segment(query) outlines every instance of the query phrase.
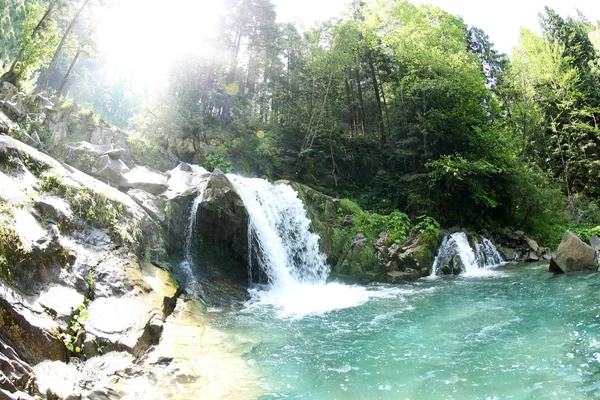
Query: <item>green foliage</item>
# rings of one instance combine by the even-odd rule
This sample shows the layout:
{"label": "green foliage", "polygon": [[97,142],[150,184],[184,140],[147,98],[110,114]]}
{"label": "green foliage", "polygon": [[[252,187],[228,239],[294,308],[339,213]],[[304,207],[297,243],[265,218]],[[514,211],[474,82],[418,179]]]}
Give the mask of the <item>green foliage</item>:
{"label": "green foliage", "polygon": [[89,314],[87,308],[87,302],[78,307],[72,318],[67,331],[62,333],[61,335],[63,342],[68,350],[72,353],[79,354],[83,351],[84,347],[82,336],[85,332],[85,325]]}
{"label": "green foliage", "polygon": [[5,222],[5,218],[10,217],[7,211],[0,213],[0,277],[6,281],[11,281],[13,277],[13,273],[11,269],[18,265],[27,258],[31,250],[23,245],[17,232]]}
{"label": "green foliage", "polygon": [[223,146],[219,146],[210,154],[206,157],[204,165],[210,170],[219,169],[226,173],[231,172],[233,166],[228,153],[227,149]]}
{"label": "green foliage", "polygon": [[41,182],[41,188],[46,191],[64,197],[69,203],[72,211],[85,222],[97,227],[108,228],[110,232],[124,244],[133,249],[137,249],[142,235],[141,228],[129,218],[124,218],[124,208],[122,204],[116,201],[110,199],[104,194],[98,191],[85,187],[77,187],[66,184],[58,177],[52,174],[43,174]]}
{"label": "green foliage", "polygon": [[137,165],[149,165],[155,167],[160,163],[160,147],[154,142],[148,139],[138,132],[133,132],[128,135],[127,141],[132,159]]}

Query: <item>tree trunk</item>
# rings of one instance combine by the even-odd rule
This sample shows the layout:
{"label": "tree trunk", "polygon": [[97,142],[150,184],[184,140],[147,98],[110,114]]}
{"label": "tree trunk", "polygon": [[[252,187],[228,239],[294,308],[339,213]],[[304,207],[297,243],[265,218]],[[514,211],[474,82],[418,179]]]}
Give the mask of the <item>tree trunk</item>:
{"label": "tree trunk", "polygon": [[81,7],[77,11],[65,31],[57,48],[45,73],[43,77],[42,82],[40,88],[40,92],[45,92],[48,88],[50,78],[61,51],[68,37],[72,31],[74,27],[78,22],[82,12],[87,6],[91,0],[85,0]]}
{"label": "tree trunk", "polygon": [[364,108],[364,103],[363,96],[360,79],[359,68],[358,66],[355,70],[355,73],[357,82],[357,86],[359,101],[359,116],[361,124],[362,135],[365,136],[366,132],[366,126]]}
{"label": "tree trunk", "polygon": [[[21,44],[19,51],[12,64],[8,71],[0,77],[0,81],[6,81],[16,86],[20,77],[21,71],[17,71],[17,66],[23,55],[24,47],[22,43]],[[52,14],[59,0],[54,1],[50,2],[46,11],[32,32],[31,37],[35,37],[39,35],[40,32],[43,28],[46,22]]]}
{"label": "tree trunk", "polygon": [[368,57],[368,62],[372,77],[373,83],[374,92],[376,101],[377,121],[377,125],[381,144],[385,144],[387,141],[386,132],[385,132],[383,116],[381,102],[381,98],[377,76],[374,64],[370,54]]}
{"label": "tree trunk", "polygon": [[71,73],[81,54],[82,50],[80,49],[79,49],[73,59],[64,77],[58,90],[56,95],[59,97],[61,96],[68,81],[69,77]]}

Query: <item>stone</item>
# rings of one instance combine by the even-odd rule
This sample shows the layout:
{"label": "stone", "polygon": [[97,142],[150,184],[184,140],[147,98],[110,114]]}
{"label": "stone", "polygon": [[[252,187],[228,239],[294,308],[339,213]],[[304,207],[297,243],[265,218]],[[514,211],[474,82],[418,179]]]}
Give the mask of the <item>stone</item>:
{"label": "stone", "polygon": [[169,273],[150,264],[143,263],[140,265],[132,261],[123,267],[125,276],[119,279],[125,281],[125,287],[121,292],[115,291],[113,296],[96,298],[88,305],[88,319],[85,327],[86,331],[96,337],[97,342],[104,346],[107,351],[120,350],[125,350],[137,357],[141,355],[157,338],[152,331],[158,320],[162,321],[173,308],[178,288]]}
{"label": "stone", "polygon": [[166,222],[166,217],[164,211],[165,201],[143,190],[139,189],[130,189],[127,193],[130,197],[146,211],[150,217],[162,223]]}
{"label": "stone", "polygon": [[418,279],[422,276],[421,272],[410,268],[403,271],[392,271],[387,273],[388,282],[392,284],[405,282],[414,281]]}
{"label": "stone", "polygon": [[530,249],[537,254],[540,249],[540,248],[537,242],[534,240],[528,237],[525,237],[525,240]]}
{"label": "stone", "polygon": [[71,223],[73,219],[73,214],[70,207],[64,199],[54,196],[45,196],[35,201],[35,206],[45,215],[60,223],[67,224]]}
{"label": "stone", "polygon": [[571,232],[567,231],[564,236],[558,248],[550,260],[549,271],[557,273],[568,273],[580,271],[597,271],[598,267],[597,252],[591,247],[580,240],[576,235]]}
{"label": "stone", "polygon": [[71,321],[73,314],[77,311],[78,307],[84,305],[85,298],[86,297],[73,288],[59,285],[52,285],[43,291],[38,298],[38,302],[45,308],[52,311],[56,318],[66,324],[62,327],[66,329]]}
{"label": "stone", "polygon": [[248,280],[247,264],[248,256],[248,230],[249,216],[242,199],[227,177],[220,170],[216,169],[210,176],[203,194],[203,198],[199,205],[196,217],[197,221],[197,234],[201,235],[203,239],[197,250],[197,254],[209,266],[223,273],[235,281],[246,284]]}
{"label": "stone", "polygon": [[588,239],[589,245],[597,251],[600,251],[600,238],[596,237],[597,236],[593,236]]}
{"label": "stone", "polygon": [[59,334],[59,326],[40,304],[7,287],[0,282],[0,329],[3,339],[9,342],[16,352],[22,356],[24,361],[35,364],[47,359],[54,360],[66,360],[66,350]]}
{"label": "stone", "polygon": [[69,364],[59,361],[55,361],[45,360],[33,367],[37,379],[36,383],[38,391],[49,398],[70,399],[75,399],[80,397],[79,390],[78,384],[81,374],[75,365]]}
{"label": "stone", "polygon": [[19,126],[10,119],[2,112],[0,110],[0,134],[7,134],[12,131],[17,131],[20,129]]}
{"label": "stone", "polygon": [[527,258],[524,260],[527,262],[535,262],[539,261],[539,257],[537,255],[535,251],[531,250],[532,251],[529,251]]}
{"label": "stone", "polygon": [[167,172],[168,177],[168,191],[165,196],[170,199],[191,189],[198,188],[201,184],[206,179],[209,174],[204,168],[190,165],[186,163],[180,163],[177,167]]}
{"label": "stone", "polygon": [[95,145],[85,141],[78,142],[67,144],[64,150],[64,162],[71,166],[91,175],[95,172],[96,167],[95,165],[98,158],[111,148],[110,145]]}
{"label": "stone", "polygon": [[369,239],[360,233],[354,239],[350,244],[347,251],[337,264],[333,269],[337,275],[349,276],[356,279],[361,279],[365,278],[368,269],[372,270],[376,261],[374,257],[374,251]]}
{"label": "stone", "polygon": [[124,162],[120,160],[111,159],[108,155],[103,155],[98,159],[94,165],[96,171],[95,175],[99,177],[104,178],[110,183],[114,185],[118,185],[122,181],[124,174],[125,174],[131,171]]}
{"label": "stone", "polygon": [[116,160],[117,160],[121,159],[127,155],[127,153],[125,149],[121,148],[117,148],[106,151],[101,155],[106,155],[110,158]]}
{"label": "stone", "polygon": [[128,189],[132,188],[136,189],[140,189],[154,195],[158,195],[164,192],[168,189],[167,176],[164,174],[146,167],[136,167],[131,170],[123,174],[122,178],[119,184],[120,188]]}
{"label": "stone", "polygon": [[30,391],[34,385],[35,379],[34,373],[30,365],[21,359],[17,353],[0,338],[0,389],[6,390],[7,392]]}
{"label": "stone", "polygon": [[518,254],[514,249],[502,246],[497,248],[503,259],[509,261],[513,261],[517,259],[518,258]]}

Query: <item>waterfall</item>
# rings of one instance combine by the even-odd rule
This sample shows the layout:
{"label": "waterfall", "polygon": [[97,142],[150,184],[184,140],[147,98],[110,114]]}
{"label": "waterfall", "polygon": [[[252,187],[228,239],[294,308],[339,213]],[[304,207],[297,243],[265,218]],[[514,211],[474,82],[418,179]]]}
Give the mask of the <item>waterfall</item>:
{"label": "waterfall", "polygon": [[432,269],[432,276],[437,276],[443,269],[447,270],[441,273],[455,273],[459,271],[466,274],[477,274],[483,269],[487,269],[502,265],[504,261],[496,248],[488,239],[484,238],[480,241],[476,237],[473,241],[474,249],[469,243],[467,236],[464,232],[459,232],[445,236],[436,256]]}
{"label": "waterfall", "polygon": [[185,276],[187,293],[192,297],[198,297],[198,283],[192,268],[194,261],[193,248],[197,218],[197,213],[199,206],[203,199],[205,186],[206,187],[207,182],[203,182],[198,187],[196,196],[192,204],[189,217],[186,231],[184,249],[184,259],[181,264],[181,269]]}
{"label": "waterfall", "polygon": [[[260,273],[265,275],[270,286],[277,289],[288,288],[298,284],[324,284],[329,272],[324,256],[319,249],[319,237],[310,231],[310,222],[302,202],[295,191],[289,186],[284,184],[274,185],[263,179],[247,178],[229,174],[228,177],[242,198],[249,215],[249,268],[260,268]],[[253,260],[257,261],[259,265],[253,266]]]}

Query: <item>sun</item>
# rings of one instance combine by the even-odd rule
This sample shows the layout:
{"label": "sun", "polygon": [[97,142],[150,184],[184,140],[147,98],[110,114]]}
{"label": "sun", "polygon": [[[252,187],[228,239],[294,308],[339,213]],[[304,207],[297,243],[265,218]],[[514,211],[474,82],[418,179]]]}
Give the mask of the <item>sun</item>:
{"label": "sun", "polygon": [[109,9],[94,9],[94,17],[98,22],[96,34],[97,47],[107,72],[116,76],[124,74],[132,75],[139,81],[150,87],[163,85],[170,67],[184,56],[213,57],[216,51],[210,44],[209,38],[216,33],[220,21],[225,12],[222,2],[218,0],[121,0]]}

